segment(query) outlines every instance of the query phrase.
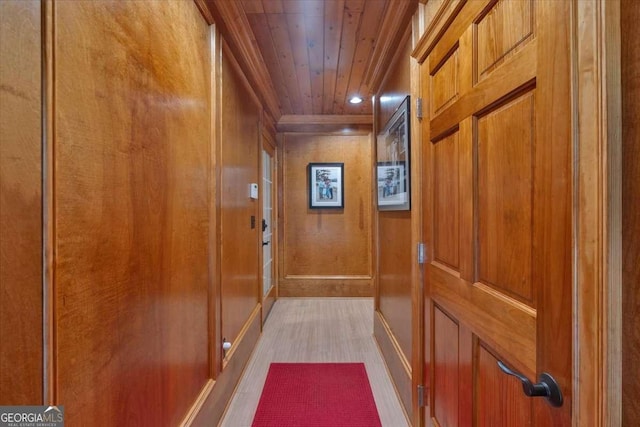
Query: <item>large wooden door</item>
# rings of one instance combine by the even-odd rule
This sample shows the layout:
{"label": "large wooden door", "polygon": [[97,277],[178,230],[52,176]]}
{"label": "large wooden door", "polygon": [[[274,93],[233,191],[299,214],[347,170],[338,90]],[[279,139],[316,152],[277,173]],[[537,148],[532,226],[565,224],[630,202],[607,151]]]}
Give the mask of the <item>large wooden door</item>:
{"label": "large wooden door", "polygon": [[[496,426],[571,425],[571,279],[571,125],[569,41],[570,3],[558,1],[501,0],[491,1],[446,2],[451,17],[425,50],[421,76],[428,121],[424,127],[427,264],[425,271],[425,320],[426,386],[428,394],[427,424],[443,426]],[[557,379],[565,398],[560,408],[551,406],[544,398],[525,397],[519,380],[500,371],[498,361],[536,382],[544,371]]]}

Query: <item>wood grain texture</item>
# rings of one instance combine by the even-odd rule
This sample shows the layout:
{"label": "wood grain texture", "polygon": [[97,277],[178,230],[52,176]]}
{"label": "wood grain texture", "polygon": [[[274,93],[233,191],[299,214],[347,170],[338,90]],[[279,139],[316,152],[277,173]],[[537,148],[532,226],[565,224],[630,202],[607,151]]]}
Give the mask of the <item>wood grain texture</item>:
{"label": "wood grain texture", "polygon": [[[209,152],[211,107],[209,29],[194,2],[161,2],[150,8],[144,3],[98,2],[58,2],[53,5],[55,98],[54,103],[55,198],[54,255],[56,358],[56,402],[73,409],[65,417],[68,425],[118,425],[125,413],[129,424],[177,424],[191,407],[209,378],[208,319],[208,248]],[[175,28],[175,32],[158,32],[158,28]]]}
{"label": "wood grain texture", "polygon": [[216,379],[214,386],[201,407],[192,417],[189,425],[196,427],[218,425],[224,415],[226,409],[229,404],[238,385],[249,360],[256,346],[261,333],[261,324],[260,307],[257,307],[247,321],[244,328],[234,343],[234,354],[225,365],[225,368]]}
{"label": "wood grain texture", "polygon": [[404,410],[407,414],[412,414],[412,371],[409,362],[389,325],[386,320],[378,310],[374,314],[373,335],[393,384]]}
{"label": "wood grain texture", "polygon": [[383,425],[391,427],[404,427],[408,424],[384,363],[373,338],[373,305],[371,299],[337,298],[280,298],[275,304],[271,314],[265,325],[263,333],[245,370],[243,377],[220,425],[224,427],[250,426],[255,413],[270,363],[275,362],[364,362],[378,411]]}
{"label": "wood grain texture", "polygon": [[440,109],[447,105],[455,99],[459,92],[458,85],[459,74],[458,69],[459,65],[458,58],[458,49],[455,49],[445,60],[445,62],[436,70],[431,79],[430,83],[432,86],[432,95],[430,99],[431,105],[431,110],[435,116]]}
{"label": "wood grain texture", "polygon": [[[377,211],[377,243],[378,251],[376,264],[378,313],[382,318],[391,334],[390,339],[398,343],[402,356],[411,364],[413,357],[412,316],[412,216],[412,211]],[[377,133],[381,132],[387,122],[411,90],[410,46],[410,38],[406,37],[398,49],[398,53],[383,79],[380,89],[376,96],[376,101],[380,107],[376,109]],[[392,371],[392,377],[398,385],[405,382],[404,374],[397,371]],[[410,398],[406,403],[407,412],[412,412]],[[376,335],[380,343],[384,337]],[[383,329],[376,328],[376,334]]]}
{"label": "wood grain texture", "polygon": [[500,0],[490,7],[490,8],[477,24],[477,70],[479,78],[483,77],[499,64],[507,55],[511,54],[525,43],[534,33],[534,0],[516,1],[510,1]]}
{"label": "wood grain texture", "polygon": [[532,305],[534,297],[532,278],[532,239],[533,179],[535,145],[534,132],[534,94],[529,92],[481,118],[477,122],[478,135],[477,139],[478,219],[478,256],[479,260],[478,279],[522,301]]}
{"label": "wood grain texture", "polygon": [[459,270],[460,260],[459,233],[460,229],[460,214],[459,147],[459,134],[456,132],[434,143],[432,169],[434,185],[434,215],[433,219],[434,225],[434,242],[433,246],[434,260],[441,262],[455,270]]}
{"label": "wood grain texture", "polygon": [[[532,400],[523,394],[521,382],[514,377],[505,375],[500,370],[497,364],[498,360],[484,342],[478,342],[476,349],[477,355],[474,376],[476,387],[475,393],[478,398],[478,403],[475,407],[474,418],[478,426],[506,427],[517,426],[527,427],[531,425]],[[497,391],[505,398],[496,399],[495,395]]]}
{"label": "wood grain texture", "polygon": [[445,426],[457,426],[459,419],[459,339],[459,328],[456,322],[436,306],[434,320],[433,346],[434,350],[433,367],[433,415],[438,424]]}
{"label": "wood grain texture", "polygon": [[[475,415],[483,404],[476,391],[469,399],[469,384],[478,385],[467,365],[474,347],[469,344],[469,333],[494,350],[493,355],[534,380],[543,371],[558,373],[564,391],[570,398],[572,385],[570,359],[572,353],[571,314],[571,217],[569,208],[571,196],[570,78],[567,22],[570,14],[564,2],[537,2],[531,17],[517,8],[528,6],[524,1],[517,5],[496,1],[485,1],[443,6],[445,11],[436,33],[428,35],[413,54],[425,54],[422,77],[427,79],[442,68],[454,48],[458,51],[459,96],[439,111],[428,111],[426,135],[431,143],[426,146],[426,216],[425,232],[431,252],[426,269],[425,323],[432,322],[432,329],[424,334],[431,346],[430,375],[438,375],[438,363],[453,353],[452,344],[442,337],[453,334],[451,324],[459,325],[456,357],[450,356],[459,377],[457,395],[446,386],[432,386],[432,407],[428,413],[440,426],[476,423],[460,406],[471,405]],[[550,411],[542,401],[526,414],[527,420],[538,425],[552,425],[556,414],[561,425],[568,425],[567,408]],[[453,266],[438,258],[439,241],[447,238],[446,248],[458,246],[458,264]],[[516,389],[501,388],[491,397],[509,406],[506,413],[519,410],[512,397]],[[456,134],[455,149],[450,152],[438,152],[439,145]],[[490,61],[479,45],[490,39]],[[490,70],[478,82],[474,75],[482,66]],[[518,34],[528,34],[534,21],[536,37],[521,38]],[[438,306],[445,313],[450,322],[438,321]],[[447,405],[448,396],[455,396],[456,404]],[[432,85],[425,92],[433,98]],[[487,20],[481,30],[477,24]],[[486,32],[482,39],[476,31]],[[437,89],[447,94],[447,87]]]}
{"label": "wood grain texture", "polygon": [[621,5],[622,57],[622,97],[623,179],[622,195],[623,265],[623,300],[622,395],[622,425],[632,425],[640,423],[640,378],[636,375],[625,374],[640,371],[640,261],[640,212],[638,208],[640,204],[640,41],[637,35],[637,24],[640,17],[640,4],[631,0],[623,0]]}
{"label": "wood grain texture", "polygon": [[[262,145],[259,132],[260,109],[255,97],[243,76],[234,64],[234,60],[229,50],[223,44],[222,85],[222,105],[221,156],[220,160],[221,178],[220,186],[221,198],[221,272],[222,336],[232,343],[260,300],[260,268],[261,234],[258,220],[261,216],[259,200],[250,199],[248,193],[249,183],[260,183],[259,168],[259,155]],[[250,227],[252,216],[255,222],[255,228]]]}
{"label": "wood grain texture", "polygon": [[43,403],[43,351],[42,232],[42,153],[41,37],[41,4],[37,1],[1,1],[0,6],[0,117],[0,223],[0,343],[0,405],[34,405]]}
{"label": "wood grain texture", "polygon": [[[286,287],[288,279],[304,279],[325,280],[328,286],[333,281],[371,279],[372,248],[371,243],[371,175],[370,171],[371,151],[371,141],[369,136],[316,135],[312,134],[285,134],[282,147],[283,195],[281,215],[283,234],[281,249],[280,284],[283,291]],[[344,174],[345,190],[344,209],[331,211],[308,209],[307,165],[312,162],[344,162]]]}

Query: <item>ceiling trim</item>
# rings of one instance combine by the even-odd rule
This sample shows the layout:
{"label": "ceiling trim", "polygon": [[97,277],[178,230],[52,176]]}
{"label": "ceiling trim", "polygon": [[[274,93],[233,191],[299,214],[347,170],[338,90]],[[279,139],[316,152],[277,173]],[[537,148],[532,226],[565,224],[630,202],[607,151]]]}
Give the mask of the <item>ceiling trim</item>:
{"label": "ceiling trim", "polygon": [[199,0],[195,3],[201,8],[203,2],[230,48],[257,94],[263,103],[264,107],[276,121],[281,117],[281,110],[276,92],[270,79],[268,70],[261,55],[258,50],[250,25],[240,3],[236,1]]}
{"label": "ceiling trim", "polygon": [[373,128],[373,115],[282,115],[277,124],[277,131],[282,132],[330,132],[353,133],[371,132]]}
{"label": "ceiling trim", "polygon": [[418,0],[407,0],[401,1],[393,2],[393,6],[389,5],[384,17],[379,36],[370,60],[369,66],[365,74],[364,81],[372,93],[376,93],[396,52],[398,45],[405,33],[406,27],[411,25],[413,15],[418,5]]}

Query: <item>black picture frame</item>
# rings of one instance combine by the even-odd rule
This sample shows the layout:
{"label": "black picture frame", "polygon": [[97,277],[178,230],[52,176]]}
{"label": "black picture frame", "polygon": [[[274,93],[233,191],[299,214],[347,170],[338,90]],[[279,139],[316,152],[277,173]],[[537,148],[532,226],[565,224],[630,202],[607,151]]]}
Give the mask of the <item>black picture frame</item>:
{"label": "black picture frame", "polygon": [[309,209],[344,209],[344,163],[309,163],[307,167],[308,171],[308,181]]}
{"label": "black picture frame", "polygon": [[402,211],[411,209],[410,162],[410,96],[406,96],[397,109],[387,122],[384,128],[377,136],[376,153],[376,180],[377,206],[379,211]]}

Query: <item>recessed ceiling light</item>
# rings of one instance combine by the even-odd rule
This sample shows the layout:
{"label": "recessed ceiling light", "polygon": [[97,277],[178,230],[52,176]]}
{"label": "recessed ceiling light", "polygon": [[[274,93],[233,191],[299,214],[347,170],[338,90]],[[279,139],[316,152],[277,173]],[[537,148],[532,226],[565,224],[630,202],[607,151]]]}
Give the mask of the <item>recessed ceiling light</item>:
{"label": "recessed ceiling light", "polygon": [[354,96],[350,98],[349,101],[352,104],[358,104],[362,102],[364,100],[358,96]]}

